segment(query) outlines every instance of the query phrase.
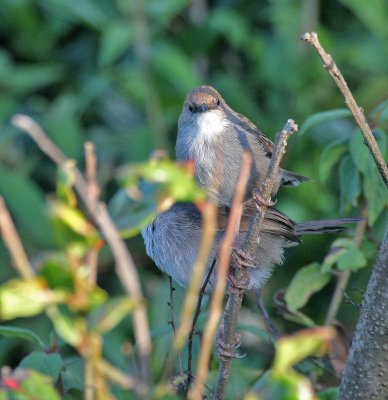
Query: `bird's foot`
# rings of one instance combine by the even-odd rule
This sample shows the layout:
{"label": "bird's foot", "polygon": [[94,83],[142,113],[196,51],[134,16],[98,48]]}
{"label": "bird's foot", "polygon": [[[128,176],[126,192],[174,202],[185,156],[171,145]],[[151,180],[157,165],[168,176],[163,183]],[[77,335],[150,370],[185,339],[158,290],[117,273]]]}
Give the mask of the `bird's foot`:
{"label": "bird's foot", "polygon": [[273,202],[271,199],[268,200],[263,197],[258,189],[254,189],[252,192],[253,196],[253,199],[255,203],[257,208],[264,206],[269,207],[275,205],[277,202],[276,198]]}
{"label": "bird's foot", "polygon": [[227,344],[223,341],[224,333],[224,327],[222,323],[217,332],[216,337],[216,341],[218,350],[219,358],[225,362],[231,359],[238,359],[242,358],[246,356],[245,354],[239,354],[234,351],[241,346],[241,334],[235,334],[232,344]]}

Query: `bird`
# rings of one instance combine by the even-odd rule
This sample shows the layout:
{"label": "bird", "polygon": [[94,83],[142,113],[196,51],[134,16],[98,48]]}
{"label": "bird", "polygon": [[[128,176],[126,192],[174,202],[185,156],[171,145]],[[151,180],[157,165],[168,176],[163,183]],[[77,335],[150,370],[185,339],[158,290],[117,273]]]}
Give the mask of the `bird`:
{"label": "bird", "polygon": [[[176,144],[176,160],[181,161],[194,161],[195,177],[200,186],[208,192],[211,198],[221,205],[230,206],[238,177],[243,151],[252,154],[252,164],[246,190],[246,200],[252,191],[266,177],[274,147],[273,142],[268,138],[246,117],[230,108],[217,90],[210,86],[202,86],[192,89],[186,96],[178,122],[178,130]],[[273,195],[277,193],[280,185],[289,186],[296,186],[309,178],[280,168],[274,176],[274,184]]]}
{"label": "bird", "polygon": [[[197,258],[199,250],[201,237],[201,213],[193,203],[175,203],[171,208],[157,215],[155,219],[141,231],[145,244],[146,252],[160,270],[167,274],[182,287],[186,288],[190,283],[193,265]],[[328,220],[310,221],[302,223],[297,223],[278,210],[272,207],[268,207],[264,217],[259,241],[254,255],[252,259],[252,265],[247,268],[249,279],[247,290],[261,288],[270,277],[275,266],[284,263],[284,249],[301,243],[301,236],[309,234],[335,233],[344,230],[349,223],[358,222],[358,218],[345,218]],[[217,227],[213,244],[206,267],[205,278],[213,262],[217,257],[217,252],[225,231],[230,209],[224,206],[218,208]],[[242,242],[247,232],[249,222],[257,210],[253,200],[244,204],[239,234],[237,236],[237,242]],[[205,290],[208,294],[214,288],[217,272],[217,267],[212,273]]]}

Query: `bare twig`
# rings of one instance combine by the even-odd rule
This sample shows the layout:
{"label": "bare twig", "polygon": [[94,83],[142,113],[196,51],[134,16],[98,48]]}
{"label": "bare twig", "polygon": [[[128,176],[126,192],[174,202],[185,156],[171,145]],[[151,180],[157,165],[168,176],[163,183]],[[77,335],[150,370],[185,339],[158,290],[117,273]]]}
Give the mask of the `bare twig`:
{"label": "bare twig", "polygon": [[[116,272],[123,286],[127,292],[133,299],[138,301],[138,305],[133,312],[134,326],[134,331],[139,354],[141,373],[144,380],[148,382],[150,374],[149,355],[151,349],[151,343],[148,320],[146,312],[146,307],[142,301],[143,297],[138,275],[134,262],[124,242],[120,237],[119,233],[108,213],[106,207],[103,203],[91,204],[88,191],[88,186],[85,178],[78,168],[75,168],[75,188],[85,205],[89,213],[95,221],[102,232],[112,252],[115,262]],[[15,115],[12,120],[14,125],[28,133],[42,151],[57,164],[61,165],[69,159],[58,149],[45,132],[41,129],[39,125],[29,117],[24,115]]]}
{"label": "bare twig", "polygon": [[[331,325],[334,321],[336,317],[337,313],[342,301],[344,292],[350,278],[351,272],[350,270],[345,270],[339,272],[337,279],[336,285],[325,320],[325,325]],[[357,224],[356,232],[355,234],[354,241],[357,247],[361,247],[360,246],[364,237],[368,222],[367,217],[368,210],[366,206],[362,210],[361,216],[365,219],[361,219]]]}
{"label": "bare twig", "polygon": [[273,339],[278,339],[281,335],[280,331],[271,319],[265,306],[263,302],[261,289],[256,289],[255,292],[255,298],[257,307],[261,313],[265,323],[268,333],[269,331],[272,335]]}
{"label": "bare twig", "polygon": [[[92,142],[86,142],[84,146],[85,152],[86,175],[87,181],[87,190],[90,203],[92,207],[95,211],[98,200],[100,193],[100,189],[96,179],[97,173],[97,158],[95,154],[94,145]],[[86,263],[88,267],[89,273],[89,281],[92,285],[96,284],[97,276],[98,258],[99,250],[98,246],[94,246],[88,253],[86,257]]]}
{"label": "bare twig", "polygon": [[[262,222],[267,208],[266,204],[270,204],[273,185],[273,176],[277,171],[284,153],[288,138],[293,133],[299,129],[293,120],[288,120],[282,131],[278,134],[274,145],[274,149],[267,176],[261,186],[260,193],[262,201],[257,204],[258,212],[250,223],[248,230],[242,249],[249,257],[253,257],[257,246]],[[237,321],[242,302],[243,294],[243,290],[239,293],[230,293],[224,316],[224,333],[223,340],[226,346],[232,348],[234,344],[237,333]],[[226,386],[229,379],[232,358],[220,359],[217,385],[213,399],[221,399],[225,397]],[[238,284],[247,280],[247,273],[245,268],[236,268],[235,275],[235,279]]]}
{"label": "bare twig", "polygon": [[[174,336],[176,335],[176,331],[174,313],[174,293],[175,289],[173,285],[172,279],[173,278],[169,277],[169,289],[170,287],[169,294],[170,294],[169,299],[168,305],[170,309],[171,315],[171,319],[168,323],[172,328]],[[178,355],[180,375],[183,377],[183,375],[182,358],[180,352]]]}
{"label": "bare twig", "polygon": [[3,198],[0,195],[0,231],[3,237],[4,242],[10,253],[12,261],[16,270],[24,279],[28,279],[32,278],[35,274],[33,269],[24,250],[20,239],[14,225],[10,215],[7,209]]}
{"label": "bare twig", "polygon": [[202,390],[204,386],[208,372],[208,366],[217,326],[220,320],[222,313],[222,305],[226,287],[229,268],[229,263],[233,245],[240,222],[242,211],[242,207],[251,164],[251,156],[245,153],[242,160],[241,168],[228,223],[223,239],[220,245],[217,268],[217,277],[210,306],[209,316],[205,327],[199,359],[197,368],[196,379],[188,394],[188,398],[195,400],[202,398]]}
{"label": "bare twig", "polygon": [[373,157],[379,171],[387,187],[388,185],[388,169],[377,143],[367,122],[362,108],[358,106],[352,94],[349,89],[345,80],[330,54],[327,54],[319,42],[318,35],[314,32],[310,33],[304,33],[300,38],[314,47],[323,61],[325,67],[333,79],[345,98],[345,102],[352,114],[363,135],[365,142]]}
{"label": "bare twig", "polygon": [[191,383],[192,375],[192,360],[193,342],[193,338],[196,331],[196,325],[201,312],[202,303],[203,297],[205,293],[206,288],[214,269],[217,259],[218,258],[214,258],[214,259],[203,284],[200,291],[197,304],[192,323],[191,329],[188,336],[188,365],[187,372],[188,376],[187,385],[187,391],[189,388]]}

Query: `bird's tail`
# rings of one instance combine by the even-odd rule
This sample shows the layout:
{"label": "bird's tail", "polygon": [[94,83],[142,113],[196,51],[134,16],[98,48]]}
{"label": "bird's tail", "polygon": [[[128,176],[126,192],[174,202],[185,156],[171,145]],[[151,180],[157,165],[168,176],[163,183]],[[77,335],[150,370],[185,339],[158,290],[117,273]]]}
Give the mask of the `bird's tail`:
{"label": "bird's tail", "polygon": [[308,181],[311,179],[302,175],[285,170],[282,169],[281,174],[282,179],[280,183],[284,186],[296,186],[303,182]]}
{"label": "bird's tail", "polygon": [[310,221],[296,224],[295,229],[298,236],[309,234],[313,234],[334,233],[342,231],[347,229],[346,225],[359,222],[363,218],[342,218],[338,219],[326,220]]}

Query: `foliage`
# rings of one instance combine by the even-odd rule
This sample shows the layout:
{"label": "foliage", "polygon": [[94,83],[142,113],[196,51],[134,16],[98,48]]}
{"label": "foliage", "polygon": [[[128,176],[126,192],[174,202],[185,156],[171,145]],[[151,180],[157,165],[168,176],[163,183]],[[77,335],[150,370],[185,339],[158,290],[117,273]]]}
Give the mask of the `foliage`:
{"label": "foliage", "polygon": [[[303,122],[299,137],[290,141],[286,162],[287,168],[311,177],[313,181],[279,194],[279,207],[295,220],[330,218],[341,214],[366,215],[369,227],[360,246],[353,237],[305,239],[304,250],[289,251],[285,268],[279,268],[263,294],[268,305],[274,293],[282,331],[291,332],[305,326],[318,326],[324,320],[335,276],[342,271],[352,271],[350,285],[363,292],[387,218],[387,193],[370,156],[335,87],[315,56],[297,37],[306,30],[315,29],[345,75],[357,100],[362,104],[383,153],[387,154],[388,103],[385,99],[388,80],[385,48],[388,35],[388,10],[384,0],[375,0],[367,5],[362,1],[309,2],[221,0],[201,10],[201,2],[148,0],[144,1],[4,0],[1,8],[0,95],[0,191],[11,213],[37,276],[27,281],[14,274],[8,252],[0,242],[0,350],[0,365],[12,367],[1,371],[0,398],[31,398],[38,391],[42,398],[82,398],[84,387],[84,365],[88,349],[98,354],[94,364],[108,366],[109,380],[123,371],[133,372],[132,325],[128,316],[137,305],[124,296],[113,271],[113,264],[99,233],[77,201],[72,188],[74,178],[71,164],[58,170],[27,137],[13,127],[9,119],[18,111],[34,116],[64,153],[83,166],[83,141],[94,141],[99,161],[98,178],[103,197],[128,242],[138,266],[147,298],[153,338],[152,373],[155,381],[159,379],[172,340],[168,322],[168,288],[165,280],[145,256],[140,238],[133,238],[155,213],[177,200],[202,202],[203,197],[190,178],[190,166],[178,167],[167,159],[144,161],[154,149],[162,148],[173,155],[177,119],[186,92],[197,84],[213,84],[233,108],[249,117],[271,138],[289,117]],[[291,371],[291,362],[276,376],[279,363],[287,361],[279,342],[272,371],[267,371],[272,359],[268,338],[250,311],[253,304],[248,300],[240,321],[247,358],[235,361],[229,398],[264,395],[257,390],[258,382],[275,381],[291,389],[298,382],[308,385],[305,376],[313,377],[324,387],[333,383],[314,365],[298,364],[305,375]],[[100,255],[99,280],[90,284],[86,260],[93,251]],[[127,394],[117,381],[111,384],[101,372],[102,395],[112,393],[118,399]],[[357,311],[343,303],[338,315],[349,330],[357,319]],[[303,351],[291,339],[298,362],[315,351]],[[336,388],[320,392],[320,399],[336,399]],[[175,314],[179,315],[183,292],[177,288]],[[194,342],[194,363],[200,349],[199,341]],[[201,330],[207,318],[203,313],[198,324]],[[208,383],[214,382],[215,361]],[[173,396],[170,390],[154,396]],[[287,287],[283,298],[277,289]],[[132,166],[116,169],[129,161]],[[284,381],[285,371],[293,377]]]}

